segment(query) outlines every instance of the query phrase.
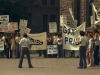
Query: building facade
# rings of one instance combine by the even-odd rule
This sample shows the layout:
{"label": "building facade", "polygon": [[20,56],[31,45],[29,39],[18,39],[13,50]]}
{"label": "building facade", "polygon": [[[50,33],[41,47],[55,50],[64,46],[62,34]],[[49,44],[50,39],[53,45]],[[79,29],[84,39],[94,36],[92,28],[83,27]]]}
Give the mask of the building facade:
{"label": "building facade", "polygon": [[90,17],[92,14],[91,10],[92,12],[91,7],[90,1],[94,1],[93,2],[97,10],[99,10],[100,6],[100,0],[60,0],[60,15],[67,15],[67,20],[72,20],[71,16],[69,12],[69,8],[72,8],[74,16],[75,19],[78,20],[78,24],[76,25],[79,25],[85,21],[86,21],[86,25],[87,27],[91,26]]}
{"label": "building facade", "polygon": [[60,12],[60,0],[37,0],[37,5],[38,7],[37,8],[32,10],[32,11],[28,16],[29,26],[31,29],[31,33],[47,32],[49,32],[49,22],[56,22],[57,24],[57,28],[59,29],[57,29],[59,32],[60,20],[60,16],[59,18]]}
{"label": "building facade", "polygon": [[[28,22],[28,28],[32,29],[31,30],[31,33],[36,33],[45,32],[49,32],[49,22],[56,22],[57,24],[57,29],[59,32],[60,20],[60,15],[59,17],[60,13],[60,0],[36,0],[35,3],[37,6],[36,8],[29,8],[30,12],[27,16]],[[11,0],[12,3],[16,2],[18,0]],[[33,3],[31,0],[31,5]]]}

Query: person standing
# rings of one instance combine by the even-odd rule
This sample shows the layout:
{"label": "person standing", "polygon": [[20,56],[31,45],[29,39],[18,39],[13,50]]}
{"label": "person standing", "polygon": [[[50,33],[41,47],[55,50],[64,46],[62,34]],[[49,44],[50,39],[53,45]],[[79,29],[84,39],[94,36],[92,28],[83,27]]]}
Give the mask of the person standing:
{"label": "person standing", "polygon": [[16,47],[15,45],[16,53],[16,58],[20,58],[19,45],[20,38],[20,34],[18,33],[17,33],[15,38],[16,42]]}
{"label": "person standing", "polygon": [[2,40],[4,41],[4,56],[5,54],[7,58],[7,33],[3,33],[5,34],[2,36]]}
{"label": "person standing", "polygon": [[88,49],[89,47],[89,54],[90,62],[88,66],[91,67],[93,66],[93,42],[94,42],[93,38],[93,34],[91,32],[90,36],[89,45]]}
{"label": "person standing", "polygon": [[93,37],[95,42],[94,51],[94,65],[99,65],[99,33],[97,29],[95,29],[94,32],[94,36]]}
{"label": "person standing", "polygon": [[[53,43],[53,45],[56,45],[57,40],[58,36],[58,33],[54,33],[52,37]],[[57,54],[53,54],[54,59],[56,56],[57,58]]]}
{"label": "person standing", "polygon": [[60,34],[58,34],[57,42],[58,52],[58,58],[63,58],[63,47],[62,43],[63,39],[62,41],[62,35]]}
{"label": "person standing", "polygon": [[16,40],[15,42],[14,33],[10,41],[11,45],[12,57],[13,58],[15,58],[16,54],[15,56],[15,46]]}
{"label": "person standing", "polygon": [[86,48],[87,40],[85,36],[85,32],[84,31],[80,31],[80,35],[81,35],[80,39],[78,41],[79,45],[80,43],[79,51],[80,59],[79,63],[79,67],[76,68],[87,68],[86,57]]}
{"label": "person standing", "polygon": [[30,41],[27,37],[28,37],[26,33],[24,33],[23,36],[24,37],[20,40],[19,45],[19,50],[20,52],[22,48],[22,52],[21,57],[19,62],[19,66],[17,67],[22,68],[23,59],[25,54],[26,54],[28,61],[29,68],[33,68],[32,63],[31,65],[30,52],[29,50],[31,50]]}
{"label": "person standing", "polygon": [[86,33],[85,31],[85,35],[87,40],[86,52],[86,56],[88,63],[89,64],[90,64],[89,51],[89,44],[90,36],[90,32],[88,30]]}

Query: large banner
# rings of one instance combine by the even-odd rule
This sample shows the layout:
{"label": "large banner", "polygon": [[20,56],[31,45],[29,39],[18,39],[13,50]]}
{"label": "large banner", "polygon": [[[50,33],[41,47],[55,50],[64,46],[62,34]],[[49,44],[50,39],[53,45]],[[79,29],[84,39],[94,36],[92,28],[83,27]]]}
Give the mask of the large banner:
{"label": "large banner", "polygon": [[66,25],[62,27],[64,28],[62,29],[63,37],[63,49],[72,50],[79,50],[79,45],[77,45],[77,38],[79,38],[80,37],[79,32],[81,31],[85,31],[85,25],[86,23],[85,22],[83,23],[79,26],[76,28],[76,30]]}
{"label": "large banner", "polygon": [[58,50],[57,45],[48,45],[47,48],[48,46],[47,50],[47,54],[58,54]]}
{"label": "large banner", "polygon": [[4,42],[2,41],[0,41],[0,51],[3,51],[4,49]]}
{"label": "large banner", "polygon": [[42,32],[44,33],[34,34],[28,34],[30,41],[31,46],[31,50],[46,50],[47,48],[46,33],[47,32]]}

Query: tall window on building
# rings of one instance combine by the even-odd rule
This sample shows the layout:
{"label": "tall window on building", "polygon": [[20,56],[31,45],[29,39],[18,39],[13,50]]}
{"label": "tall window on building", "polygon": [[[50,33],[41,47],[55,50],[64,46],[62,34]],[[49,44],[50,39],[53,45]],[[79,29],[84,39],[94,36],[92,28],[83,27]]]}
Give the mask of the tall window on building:
{"label": "tall window on building", "polygon": [[28,27],[32,28],[31,27],[31,16],[33,15],[30,14],[29,13],[27,18],[28,20]]}
{"label": "tall window on building", "polygon": [[55,15],[51,15],[50,20],[50,22],[55,22],[56,15],[55,17]]}
{"label": "tall window on building", "polygon": [[55,0],[51,0],[51,5],[55,5]]}
{"label": "tall window on building", "polygon": [[43,15],[43,31],[46,31],[47,33],[48,29],[48,15]]}
{"label": "tall window on building", "polygon": [[47,5],[47,0],[42,0],[43,5]]}

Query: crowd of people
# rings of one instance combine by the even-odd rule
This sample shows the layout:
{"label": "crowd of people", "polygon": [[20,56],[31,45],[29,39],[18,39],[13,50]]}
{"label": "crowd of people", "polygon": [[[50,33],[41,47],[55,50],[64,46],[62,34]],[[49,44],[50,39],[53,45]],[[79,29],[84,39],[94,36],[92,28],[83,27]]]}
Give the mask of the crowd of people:
{"label": "crowd of people", "polygon": [[[43,50],[43,54],[46,59],[46,57],[50,58],[54,57],[55,59],[55,57],[62,58],[64,56],[63,51],[63,47],[62,43],[63,45],[62,41],[63,43],[62,34],[60,33],[52,33],[54,34],[50,33],[47,33],[47,37],[46,42],[47,40],[47,45],[57,45],[58,50],[58,54],[47,54],[47,50]],[[39,56],[42,56],[42,50],[38,50],[37,52],[39,53]]]}
{"label": "crowd of people", "polygon": [[[20,34],[21,33],[16,32],[18,33],[1,33],[0,36],[0,41],[3,41],[4,43],[4,50],[2,51],[1,49],[0,56],[1,58],[5,58],[3,57],[10,58],[20,58],[21,52],[19,50],[19,43],[21,39]],[[46,38],[47,42],[47,45],[57,45],[58,47],[58,54],[47,54],[47,50],[43,50],[43,53],[44,57],[57,57],[58,55],[59,58],[63,57],[63,52],[62,41],[62,37],[61,33],[57,33],[59,34],[55,33],[53,34],[47,33],[47,40]],[[40,55],[38,56],[42,56],[42,50],[37,50],[37,53]]]}
{"label": "crowd of people", "polygon": [[[95,65],[99,65],[99,49],[100,45],[99,47],[100,43],[99,39],[100,39],[98,28],[97,30],[96,28],[93,32],[87,31],[88,32],[80,31],[81,38],[78,39],[78,43],[80,44],[79,53],[80,60],[79,63],[79,67],[77,68],[87,68],[87,66],[92,67]],[[87,58],[88,64],[86,61]]]}
{"label": "crowd of people", "polygon": [[[79,47],[80,45],[79,52],[80,61],[79,64],[79,68],[87,67],[87,65],[91,67],[91,66],[98,65],[99,65],[99,49],[100,45],[99,47],[100,43],[99,40],[100,38],[98,29],[95,29],[94,32],[86,31],[87,32],[80,31],[80,33],[81,37],[79,38],[78,39],[78,44],[80,44]],[[3,41],[4,43],[4,49],[1,53],[0,51],[0,55],[3,59],[6,55],[6,58],[20,58],[21,52],[19,50],[19,43],[21,39],[20,34],[21,33],[2,33],[4,34],[0,34],[0,41]],[[51,57],[49,58],[54,57],[63,58],[64,56],[63,45],[63,41],[62,34],[60,33],[52,33],[54,34],[47,33],[47,45],[57,45],[58,50],[58,54],[47,54],[47,50],[43,50],[43,53],[44,57]],[[42,50],[37,50],[37,51],[39,55],[39,57],[42,56]],[[88,62],[87,64],[86,62],[86,58]]]}
{"label": "crowd of people", "polygon": [[3,59],[5,57],[8,58],[19,58],[20,57],[19,46],[19,42],[21,38],[20,37],[20,33],[15,33],[17,34],[13,33],[1,33],[0,36],[0,41],[3,41],[4,43],[4,50],[2,51],[1,49],[0,55]]}

